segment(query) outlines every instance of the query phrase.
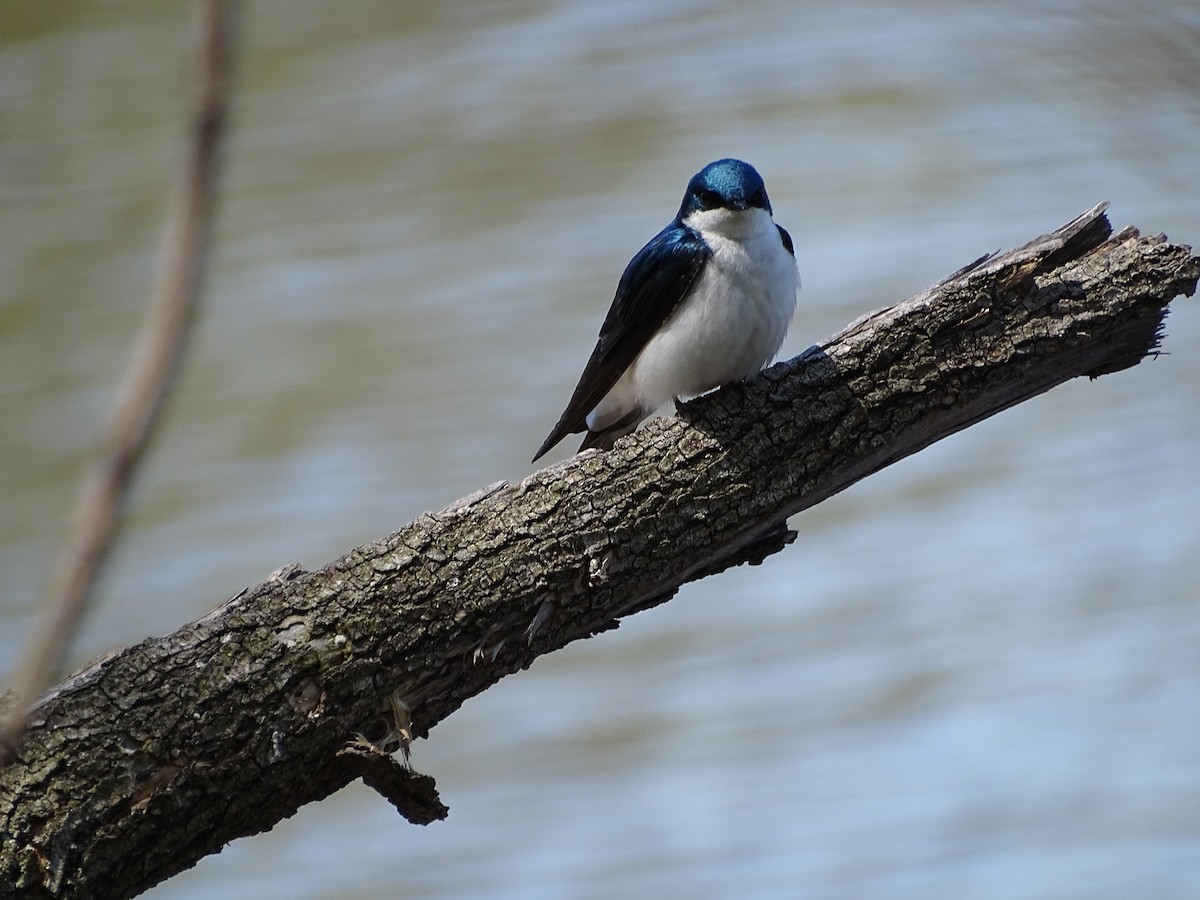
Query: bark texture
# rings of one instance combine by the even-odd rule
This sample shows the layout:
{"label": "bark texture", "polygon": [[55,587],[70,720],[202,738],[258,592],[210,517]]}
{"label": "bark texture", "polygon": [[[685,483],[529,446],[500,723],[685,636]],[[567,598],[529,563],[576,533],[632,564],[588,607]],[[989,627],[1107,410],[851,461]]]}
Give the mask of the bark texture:
{"label": "bark texture", "polygon": [[292,567],[241,593],[197,622],[99,661],[57,686],[35,711],[19,760],[0,772],[0,896],[129,897],[189,866],[234,838],[257,833],[361,776],[416,823],[445,815],[430,781],[389,756],[505,675],[527,667],[537,656],[612,627],[620,617],[667,600],[682,583],[742,562],[757,562],[789,542],[783,519],[949,434],[1077,376],[1116,372],[1156,352],[1168,303],[1195,290],[1200,264],[1188,248],[1128,229],[1113,238],[1101,206],[1064,227],[1004,256],[982,258],[917,297],[860,319],[839,335],[755,379],[681,406],[677,418],[655,420],[607,453],[588,453],[533,474],[517,485],[496,484],[311,573]]}

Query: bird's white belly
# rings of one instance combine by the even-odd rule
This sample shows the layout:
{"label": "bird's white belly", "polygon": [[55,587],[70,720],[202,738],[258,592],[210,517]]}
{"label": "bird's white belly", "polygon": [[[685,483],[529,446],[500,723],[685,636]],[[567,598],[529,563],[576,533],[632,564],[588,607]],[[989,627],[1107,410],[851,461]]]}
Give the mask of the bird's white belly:
{"label": "bird's white belly", "polygon": [[771,361],[781,346],[795,308],[799,279],[794,258],[784,249],[774,223],[764,213],[762,226],[736,240],[710,234],[703,235],[714,252],[693,289],[587,419],[590,428],[602,428],[638,407],[643,418],[675,398],[695,396],[720,385],[750,377]]}

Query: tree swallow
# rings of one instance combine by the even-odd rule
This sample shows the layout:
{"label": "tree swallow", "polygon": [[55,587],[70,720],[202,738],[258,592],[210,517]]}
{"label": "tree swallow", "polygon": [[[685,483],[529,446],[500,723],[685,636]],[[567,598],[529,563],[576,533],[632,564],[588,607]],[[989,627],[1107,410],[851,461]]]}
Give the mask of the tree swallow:
{"label": "tree swallow", "polygon": [[782,344],[796,305],[799,281],[792,240],[786,230],[775,224],[763,180],[753,167],[738,159],[723,159],[708,164],[690,180],[676,218],[635,255],[623,273],[595,347],[564,413],[535,456],[534,462],[568,434],[587,431],[579,451],[591,448],[607,449],[668,401],[701,394],[719,385],[751,377],[772,360]]}

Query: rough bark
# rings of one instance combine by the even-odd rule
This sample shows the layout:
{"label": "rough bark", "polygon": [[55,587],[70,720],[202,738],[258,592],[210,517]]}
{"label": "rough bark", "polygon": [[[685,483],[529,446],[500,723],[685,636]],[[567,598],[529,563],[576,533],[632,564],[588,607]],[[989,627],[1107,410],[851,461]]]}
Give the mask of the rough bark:
{"label": "rough bark", "polygon": [[607,453],[588,453],[531,475],[518,485],[496,484],[311,573],[293,567],[240,594],[195,623],[97,662],[59,685],[36,709],[18,761],[0,773],[0,889],[32,897],[122,897],[136,894],[240,836],[255,834],[361,776],[413,821],[425,822],[445,814],[428,779],[410,772],[386,753],[424,735],[468,698],[555,648],[613,627],[620,617],[667,600],[682,583],[742,562],[757,562],[788,542],[783,520],[931,443],[1072,378],[1118,371],[1157,351],[1165,309],[1174,297],[1194,292],[1200,267],[1188,248],[1126,230],[1114,238],[1100,206],[1059,230],[998,258],[984,257],[915,298],[863,318],[835,337],[745,385],[732,386],[682,406],[676,418],[655,420]]}

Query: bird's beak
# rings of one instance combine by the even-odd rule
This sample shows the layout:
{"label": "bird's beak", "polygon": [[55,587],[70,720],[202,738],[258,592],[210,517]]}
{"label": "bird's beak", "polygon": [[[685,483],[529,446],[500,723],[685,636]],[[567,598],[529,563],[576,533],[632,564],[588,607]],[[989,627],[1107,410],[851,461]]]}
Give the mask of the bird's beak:
{"label": "bird's beak", "polygon": [[748,204],[745,198],[741,196],[734,196],[729,199],[728,208],[737,211],[743,211],[748,208]]}

